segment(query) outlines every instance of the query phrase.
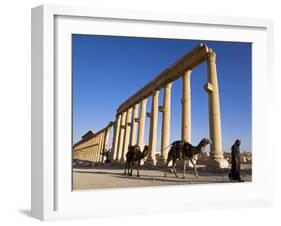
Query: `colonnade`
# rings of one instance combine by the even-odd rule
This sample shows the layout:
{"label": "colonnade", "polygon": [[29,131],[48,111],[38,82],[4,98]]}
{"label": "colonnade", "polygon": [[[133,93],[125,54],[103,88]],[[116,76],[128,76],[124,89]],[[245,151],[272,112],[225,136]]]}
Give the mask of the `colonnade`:
{"label": "colonnade", "polygon": [[[212,142],[210,152],[210,158],[207,164],[211,168],[224,168],[228,166],[227,162],[223,157],[222,150],[219,93],[216,68],[216,54],[204,44],[201,44],[188,53],[133,95],[120,105],[117,110],[115,127],[114,127],[113,150],[112,160],[115,162],[124,162],[126,154],[128,150],[128,145],[139,145],[142,151],[144,144],[144,132],[146,116],[150,119],[149,136],[149,153],[145,164],[152,165],[156,164],[155,156],[157,143],[157,135],[158,113],[162,112],[161,152],[160,159],[157,164],[165,164],[167,157],[170,142],[171,94],[172,85],[173,81],[181,78],[182,82],[182,96],[181,139],[187,142],[191,142],[191,103],[190,80],[192,69],[198,65],[205,61],[208,69],[207,74],[207,83],[203,86],[208,95],[209,115],[209,135]],[[162,88],[164,92],[163,106],[158,106],[159,93]],[[146,104],[149,97],[153,98],[150,112],[146,112]],[[206,134],[202,134],[202,138],[206,136]],[[138,129],[138,134],[135,133]]]}
{"label": "colonnade", "polygon": [[[97,133],[89,140],[74,148],[74,153],[78,153],[83,149],[85,153],[91,153],[81,157],[93,161],[103,161],[101,151],[108,145],[109,129],[114,126],[114,131],[111,156],[111,161],[121,163],[125,161],[129,145],[138,145],[143,150],[144,144],[146,116],[150,119],[149,134],[149,153],[145,164],[152,165],[156,164],[155,154],[156,154],[157,140],[158,112],[162,113],[161,150],[160,158],[157,164],[162,165],[166,163],[170,142],[171,96],[172,84],[175,80],[180,79],[182,80],[181,139],[186,142],[191,142],[191,86],[190,81],[192,69],[205,61],[207,64],[207,81],[204,88],[208,95],[209,117],[209,137],[212,142],[210,150],[210,157],[207,163],[207,167],[215,169],[228,167],[228,162],[224,159],[222,151],[221,124],[220,111],[219,92],[216,67],[216,56],[215,52],[204,44],[200,44],[169,67],[152,80],[121,104],[117,110],[115,122],[111,122],[106,128]],[[162,88],[164,93],[163,98],[163,106],[159,106],[159,93]],[[152,98],[151,110],[147,113],[147,99]],[[202,134],[202,138],[207,136],[207,134]]]}
{"label": "colonnade", "polygon": [[91,135],[84,138],[80,141],[74,145],[73,156],[74,159],[85,160],[95,162],[103,162],[104,160],[104,155],[102,154],[104,150],[108,150],[109,148],[109,139],[114,123],[115,122],[110,122],[107,126],[96,133],[92,133]]}

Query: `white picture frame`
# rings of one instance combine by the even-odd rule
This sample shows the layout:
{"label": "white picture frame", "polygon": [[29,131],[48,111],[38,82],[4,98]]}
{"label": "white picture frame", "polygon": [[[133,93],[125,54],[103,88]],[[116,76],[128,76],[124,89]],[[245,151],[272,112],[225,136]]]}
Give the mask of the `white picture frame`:
{"label": "white picture frame", "polygon": [[[269,133],[269,129],[266,123],[271,109],[271,92],[273,80],[272,66],[273,58],[273,24],[272,20],[229,17],[223,17],[157,13],[149,12],[114,11],[79,7],[44,5],[32,9],[32,187],[32,203],[31,210],[32,216],[42,220],[49,220],[139,214],[173,211],[177,212],[186,210],[271,205],[273,200],[273,177],[268,176],[272,168],[272,155],[262,156],[262,150],[272,152],[269,138],[263,132]],[[255,153],[253,163],[253,182],[245,184],[219,184],[184,186],[176,186],[121,189],[110,189],[80,192],[72,192],[71,187],[71,162],[69,158],[72,152],[68,148],[71,141],[71,114],[69,110],[71,106],[71,69],[69,60],[71,55],[69,34],[76,32],[90,34],[126,35],[148,37],[171,37],[184,38],[189,33],[188,39],[247,41],[253,42],[253,118],[253,148]],[[175,200],[164,198],[176,192],[180,199]],[[66,109],[63,119],[61,115],[61,109]],[[132,25],[144,29],[129,29]],[[61,126],[62,120],[68,124],[64,127]],[[174,33],[164,33],[172,29]],[[132,199],[125,198],[131,196],[136,197]],[[155,36],[151,32],[159,32]]]}

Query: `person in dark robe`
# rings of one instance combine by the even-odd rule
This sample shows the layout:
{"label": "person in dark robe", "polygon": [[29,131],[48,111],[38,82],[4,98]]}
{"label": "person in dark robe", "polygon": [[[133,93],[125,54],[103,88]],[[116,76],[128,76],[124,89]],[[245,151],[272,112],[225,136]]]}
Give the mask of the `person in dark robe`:
{"label": "person in dark robe", "polygon": [[242,178],[241,180],[240,169],[240,146],[241,142],[238,138],[232,146],[231,149],[231,170],[229,174],[228,174],[230,181],[234,181],[243,182]]}

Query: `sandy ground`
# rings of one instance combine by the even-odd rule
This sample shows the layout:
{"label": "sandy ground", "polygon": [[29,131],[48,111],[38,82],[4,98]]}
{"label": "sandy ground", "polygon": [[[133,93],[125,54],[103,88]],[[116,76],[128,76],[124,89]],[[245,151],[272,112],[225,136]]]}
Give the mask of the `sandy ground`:
{"label": "sandy ground", "polygon": [[[105,165],[103,166],[97,166],[93,168],[84,169],[82,168],[77,168],[73,170],[73,190],[90,189],[115,188],[134,187],[152,186],[175,185],[195,184],[218,183],[230,183],[228,177],[228,171],[217,173],[211,173],[206,171],[203,167],[198,170],[199,177],[197,178],[195,177],[193,168],[186,171],[186,179],[176,178],[173,173],[168,173],[166,178],[164,176],[163,169],[156,168],[152,169],[146,169],[142,168],[140,171],[140,177],[136,177],[136,169],[133,173],[133,176],[123,175],[124,170],[123,167],[111,166]],[[241,174],[244,180],[248,182],[252,180],[251,171],[251,167],[248,165],[242,166],[242,170]],[[182,176],[182,170],[177,170],[178,175]]]}

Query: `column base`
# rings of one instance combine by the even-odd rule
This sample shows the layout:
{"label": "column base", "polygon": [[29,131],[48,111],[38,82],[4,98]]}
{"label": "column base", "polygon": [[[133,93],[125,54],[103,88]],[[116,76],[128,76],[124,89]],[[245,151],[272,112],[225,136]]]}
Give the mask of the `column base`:
{"label": "column base", "polygon": [[219,159],[213,159],[209,158],[206,163],[206,167],[208,171],[212,171],[214,172],[228,169],[229,165],[228,161],[227,160],[223,158]]}

